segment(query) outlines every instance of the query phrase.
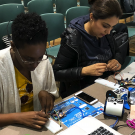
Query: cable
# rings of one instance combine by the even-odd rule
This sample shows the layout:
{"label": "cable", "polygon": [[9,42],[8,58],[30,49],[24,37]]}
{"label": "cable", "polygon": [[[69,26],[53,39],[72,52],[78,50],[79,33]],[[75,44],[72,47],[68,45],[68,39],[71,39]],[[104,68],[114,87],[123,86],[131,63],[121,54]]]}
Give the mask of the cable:
{"label": "cable", "polygon": [[[112,128],[116,126],[116,123],[117,125],[119,120],[118,117],[113,115],[109,115],[107,114],[103,111],[104,114],[108,116],[116,117],[117,119],[114,124],[110,125],[111,129]],[[84,116],[82,111],[79,107],[75,107],[70,109],[67,111],[67,113],[71,111],[71,110],[75,108],[80,110],[82,114],[82,116],[83,118],[89,116],[90,114],[88,114]],[[98,112],[99,111],[96,111],[91,114],[92,115],[92,116]]]}
{"label": "cable", "polygon": [[115,77],[115,76],[117,73],[121,76],[121,80],[124,80],[121,74],[119,73],[121,72],[115,72],[114,75],[114,79]]}
{"label": "cable", "polygon": [[135,88],[134,86],[130,91],[131,92],[133,92],[131,91],[135,89]]}
{"label": "cable", "polygon": [[118,124],[119,119],[118,118],[117,116],[107,114],[104,112],[103,112],[105,115],[117,118],[117,119],[114,124],[113,124],[108,127],[114,128],[116,124]]}
{"label": "cable", "polygon": [[[56,114],[59,121],[59,124],[61,128],[61,121],[59,116],[57,112],[57,111],[54,110],[54,111]],[[54,116],[53,118],[56,120]]]}
{"label": "cable", "polygon": [[135,133],[135,130],[130,134],[128,135],[133,135],[131,134]]}
{"label": "cable", "polygon": [[114,126],[113,129],[117,131],[119,127],[123,126],[126,127],[128,125],[126,124],[122,125]]}
{"label": "cable", "polygon": [[83,111],[78,107],[74,107],[72,108],[68,110],[67,110],[66,114],[72,110],[73,109],[79,109],[81,112],[83,118],[84,118],[83,113]]}
{"label": "cable", "polygon": [[[96,114],[97,114],[98,111],[94,111],[93,113],[89,114],[88,114],[84,116],[83,113],[82,109],[81,109],[78,107],[74,107],[70,109],[65,112],[64,111],[64,115],[69,113],[71,111],[75,111],[72,109],[79,109],[82,115],[82,118],[89,116],[89,115],[94,116]],[[111,128],[113,128],[117,125],[119,120],[117,116],[106,114],[104,111],[100,110],[101,111],[105,114],[105,115],[110,116],[117,118],[117,119],[114,124],[110,125]],[[52,114],[52,116],[55,120],[59,120],[60,127],[61,127],[61,123],[59,115],[57,112],[57,111],[54,110],[55,114]],[[57,116],[57,117],[56,118],[56,116]],[[117,128],[118,128],[118,127],[117,126]]]}

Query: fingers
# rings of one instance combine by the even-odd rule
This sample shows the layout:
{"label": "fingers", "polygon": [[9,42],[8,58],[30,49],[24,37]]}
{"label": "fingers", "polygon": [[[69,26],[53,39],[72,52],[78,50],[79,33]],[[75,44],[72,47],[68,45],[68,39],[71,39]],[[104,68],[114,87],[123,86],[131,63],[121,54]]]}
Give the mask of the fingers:
{"label": "fingers", "polygon": [[96,70],[100,73],[102,73],[106,71],[106,68],[102,68],[104,69],[98,69]]}
{"label": "fingers", "polygon": [[44,114],[48,114],[48,112],[52,110],[54,106],[54,102],[53,97],[49,94],[51,93],[46,93],[46,95],[42,98],[40,102],[41,102],[42,110],[46,113]]}
{"label": "fingers", "polygon": [[41,112],[36,112],[35,119],[34,117],[32,127],[39,129],[42,128],[43,124],[44,126],[48,120],[48,115],[44,113],[46,112],[39,111]]}
{"label": "fingers", "polygon": [[107,71],[107,64],[105,63],[97,63],[96,68],[96,72],[97,72],[96,76],[100,76],[103,75],[104,72]]}
{"label": "fingers", "polygon": [[104,63],[97,63],[98,66],[106,66],[108,64]]}
{"label": "fingers", "polygon": [[121,69],[121,64],[119,63],[120,64],[116,63],[113,63],[115,64],[111,64],[107,66],[108,70],[111,71],[116,71]]}
{"label": "fingers", "polygon": [[41,129],[43,127],[35,124],[32,124],[31,127],[37,129]]}
{"label": "fingers", "polygon": [[43,102],[45,110],[45,112],[47,115],[50,110],[50,98],[48,101],[47,98],[43,100],[45,101]]}
{"label": "fingers", "polygon": [[121,64],[115,59],[113,59],[109,61],[107,65],[107,69],[110,71],[116,71],[121,69]]}
{"label": "fingers", "polygon": [[100,76],[104,74],[99,72],[94,76]]}
{"label": "fingers", "polygon": [[41,102],[42,110],[43,111],[45,112],[46,115],[49,109],[48,108],[48,102],[46,96],[44,99],[43,97]]}
{"label": "fingers", "polygon": [[42,118],[47,118],[48,120],[49,116],[47,113],[46,115],[44,111],[40,111],[39,113],[38,111],[38,116],[40,116]]}
{"label": "fingers", "polygon": [[51,111],[53,109],[54,105],[54,101],[52,100],[51,99],[50,110]]}

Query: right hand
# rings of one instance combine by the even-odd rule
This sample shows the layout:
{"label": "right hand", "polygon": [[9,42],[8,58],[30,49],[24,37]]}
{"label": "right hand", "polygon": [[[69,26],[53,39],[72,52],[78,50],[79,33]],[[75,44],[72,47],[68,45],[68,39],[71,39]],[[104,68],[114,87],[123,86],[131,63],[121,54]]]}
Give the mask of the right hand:
{"label": "right hand", "polygon": [[44,113],[46,112],[40,111],[29,111],[31,112],[27,112],[17,113],[19,114],[18,117],[19,123],[33,128],[41,129],[43,125],[45,125],[48,120],[49,116],[46,114]]}
{"label": "right hand", "polygon": [[104,72],[107,71],[107,64],[105,63],[98,63],[85,67],[82,68],[82,75],[86,75],[95,76],[99,76],[103,75]]}

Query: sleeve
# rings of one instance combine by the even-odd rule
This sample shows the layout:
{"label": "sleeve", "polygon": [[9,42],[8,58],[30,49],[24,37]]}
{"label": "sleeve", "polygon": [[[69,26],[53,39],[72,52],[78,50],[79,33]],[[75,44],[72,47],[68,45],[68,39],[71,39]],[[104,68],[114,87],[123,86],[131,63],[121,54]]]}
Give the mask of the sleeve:
{"label": "sleeve", "polygon": [[53,95],[56,97],[54,98],[58,98],[59,96],[56,85],[53,72],[52,67],[52,66],[49,61],[48,59],[48,69],[47,80],[46,91],[47,91]]}
{"label": "sleeve", "polygon": [[2,86],[2,81],[1,83],[2,79],[2,72],[0,70],[0,113],[4,112],[3,111],[4,98],[4,94]]}
{"label": "sleeve", "polygon": [[[120,64],[124,64],[124,62],[126,58],[127,55],[128,57],[129,53],[129,45],[128,34],[128,30],[126,25],[121,23],[117,24],[114,28],[114,29],[116,32],[116,34],[121,33],[122,36],[122,33],[127,33],[127,35],[125,38],[124,36],[116,42],[116,41],[114,38],[115,50],[115,59],[119,61]],[[120,44],[120,43],[124,41],[124,43]],[[116,43],[119,42],[118,44]]]}
{"label": "sleeve", "polygon": [[115,47],[115,54],[114,59],[115,59],[122,65],[123,65],[126,57],[127,56],[123,57],[122,58],[122,54],[120,49],[117,45],[116,41],[114,39]]}
{"label": "sleeve", "polygon": [[79,80],[81,77],[81,75],[82,67],[77,67],[78,63],[79,56],[78,52],[75,51],[74,48],[73,48],[68,44],[72,44],[71,37],[74,38],[75,40],[76,36],[75,39],[72,34],[63,36],[61,42],[61,46],[58,54],[54,64],[53,67],[55,78],[56,81],[68,82],[73,81]]}

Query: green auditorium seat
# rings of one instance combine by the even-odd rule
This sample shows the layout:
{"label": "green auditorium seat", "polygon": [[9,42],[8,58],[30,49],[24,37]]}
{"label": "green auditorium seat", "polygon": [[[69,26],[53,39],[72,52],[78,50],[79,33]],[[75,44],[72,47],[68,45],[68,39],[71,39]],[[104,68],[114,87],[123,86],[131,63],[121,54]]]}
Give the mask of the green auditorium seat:
{"label": "green auditorium seat", "polygon": [[[46,25],[47,23],[48,33],[48,42],[56,39],[60,37],[60,36],[64,30],[64,18],[63,14],[57,13],[49,13],[45,14],[42,14],[41,16],[44,21],[45,19]],[[53,57],[51,58],[55,59],[57,56],[59,49],[60,45],[56,45],[56,46],[51,47],[47,49],[47,54],[51,56]]]}
{"label": "green auditorium seat", "polygon": [[4,5],[0,5],[0,23],[10,21],[14,19],[14,17],[15,19],[17,15],[23,12],[24,12],[24,6],[21,4],[2,4]]}
{"label": "green auditorium seat", "polygon": [[28,1],[27,8],[28,6],[28,10],[30,13],[34,12],[38,14],[38,15],[46,13],[54,13],[53,8],[53,4],[52,0],[33,0],[29,2]]}
{"label": "green auditorium seat", "polygon": [[66,12],[66,25],[68,26],[71,20],[80,16],[86,15],[90,13],[89,12],[90,7],[86,6],[81,6],[79,7],[73,7],[69,8]]}

